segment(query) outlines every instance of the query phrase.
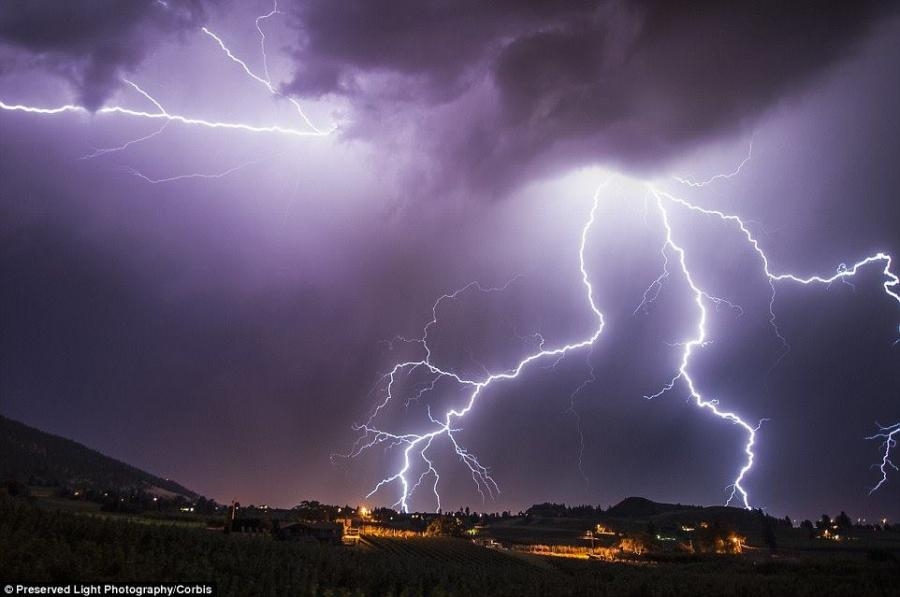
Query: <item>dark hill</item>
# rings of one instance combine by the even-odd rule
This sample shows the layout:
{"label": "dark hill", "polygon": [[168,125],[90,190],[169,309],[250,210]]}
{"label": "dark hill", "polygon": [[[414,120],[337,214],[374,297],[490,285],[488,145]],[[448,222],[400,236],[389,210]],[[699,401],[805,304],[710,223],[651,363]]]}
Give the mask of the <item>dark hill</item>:
{"label": "dark hill", "polygon": [[688,506],[677,504],[658,503],[648,499],[640,497],[628,497],[616,505],[609,508],[605,513],[607,516],[617,518],[639,519],[643,520],[652,518],[661,514],[673,512],[681,512],[691,510],[701,510],[700,506]]}
{"label": "dark hill", "polygon": [[188,498],[199,497],[196,493],[173,481],[158,477],[127,464],[104,455],[77,442],[41,431],[0,415],[0,481],[17,481],[24,484],[105,491],[110,490],[141,490],[153,493],[182,495]]}
{"label": "dark hill", "polygon": [[642,497],[629,497],[603,513],[603,519],[617,529],[633,530],[644,529],[650,524],[658,530],[674,531],[684,526],[699,527],[706,525],[734,530],[748,536],[760,536],[765,525],[778,526],[788,524],[784,520],[771,517],[760,510],[750,510],[737,507],[715,506],[700,506],[660,503]]}

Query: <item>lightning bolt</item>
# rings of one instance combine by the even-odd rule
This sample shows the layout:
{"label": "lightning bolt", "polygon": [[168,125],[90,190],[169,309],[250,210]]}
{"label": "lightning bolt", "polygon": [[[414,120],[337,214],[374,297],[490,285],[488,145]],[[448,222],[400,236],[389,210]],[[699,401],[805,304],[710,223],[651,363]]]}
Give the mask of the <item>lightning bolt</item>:
{"label": "lightning bolt", "polygon": [[153,178],[132,167],[123,168],[126,172],[151,184],[159,184],[191,179],[216,179],[223,178],[233,173],[253,165],[259,164],[265,161],[271,160],[274,156],[245,162],[216,173],[190,173],[159,178]]}
{"label": "lightning bolt", "polygon": [[749,148],[746,157],[739,163],[735,169],[729,172],[716,174],[707,179],[698,181],[690,177],[684,178],[677,176],[672,177],[679,183],[695,188],[704,187],[713,183],[719,180],[729,179],[740,175],[745,165],[752,160],[752,155],[754,134],[749,142]]}
{"label": "lightning bolt", "polygon": [[[130,140],[118,146],[109,148],[95,149],[95,151],[82,157],[81,159],[92,159],[110,153],[125,151],[131,146],[153,138],[161,134],[169,125],[171,121],[166,120],[159,128],[149,134],[142,137]],[[126,80],[125,82],[157,108],[159,114],[165,114],[166,110],[159,102],[145,91],[135,84]]]}
{"label": "lightning bolt", "polygon": [[[658,392],[648,398],[655,398],[669,391],[681,380],[685,382],[692,398],[699,406],[708,409],[721,418],[731,421],[744,429],[747,435],[745,447],[746,461],[732,485],[732,492],[725,504],[729,504],[738,494],[745,507],[749,508],[749,497],[742,483],[752,467],[755,456],[753,450],[759,425],[752,427],[734,413],[720,411],[717,407],[718,402],[704,400],[697,390],[688,370],[689,362],[695,348],[703,346],[707,336],[705,326],[707,314],[704,301],[713,298],[696,285],[688,269],[684,251],[673,239],[672,229],[669,223],[666,203],[677,205],[697,213],[715,217],[736,227],[759,258],[771,291],[769,306],[770,322],[778,338],[787,346],[786,340],[777,327],[774,309],[776,283],[785,281],[805,285],[818,284],[829,285],[836,281],[847,281],[865,266],[878,262],[883,262],[882,272],[885,278],[882,287],[887,295],[900,303],[900,297],[895,289],[900,283],[900,279],[891,269],[892,257],[883,251],[864,258],[849,266],[841,262],[833,275],[800,275],[792,273],[776,273],[772,271],[768,258],[757,240],[740,217],[717,210],[702,208],[687,201],[651,187],[650,191],[656,199],[666,232],[666,246],[678,255],[682,272],[694,295],[700,316],[695,337],[683,344],[684,348],[681,364],[675,377]],[[885,446],[886,455],[897,441],[892,438],[896,430],[888,436],[878,435],[872,437],[886,437]],[[667,262],[664,274],[651,284],[651,288],[660,283],[668,273]],[[886,456],[882,467],[893,464]],[[659,291],[654,294],[650,290],[650,303]],[[648,302],[646,291],[643,306]],[[872,490],[881,486],[883,481]]]}
{"label": "lightning bolt", "polygon": [[[271,133],[283,135],[304,137],[311,136],[327,136],[332,130],[324,132],[318,130],[298,129],[276,125],[260,126],[237,122],[216,121],[186,116],[165,111],[159,112],[149,112],[113,105],[99,108],[93,114],[106,115],[117,115],[148,120],[173,122],[185,125],[213,129],[218,129],[240,131],[252,133]],[[56,107],[44,107],[16,104],[9,104],[0,99],[0,109],[5,111],[18,112],[39,115],[57,115],[65,113],[80,113],[88,115],[93,113],[81,105],[67,104]],[[127,80],[123,81],[135,88],[139,88],[136,83]]]}
{"label": "lightning bolt", "polygon": [[[547,350],[542,335],[536,350],[510,370],[498,373],[486,372],[484,377],[474,379],[443,368],[436,363],[428,341],[429,331],[437,325],[439,305],[473,288],[481,292],[496,292],[509,287],[488,288],[472,283],[442,296],[433,304],[431,320],[424,326],[422,336],[414,339],[398,338],[404,342],[419,344],[424,354],[422,359],[398,362],[383,379],[386,383],[383,399],[366,422],[354,428],[362,433],[348,457],[352,458],[375,446],[403,447],[402,463],[397,471],[379,481],[366,497],[370,497],[390,485],[398,486],[400,496],[394,504],[407,512],[412,494],[429,477],[433,478],[432,491],[439,506],[439,474],[428,453],[438,438],[446,438],[463,464],[468,467],[476,488],[483,498],[499,493],[499,487],[485,466],[459,443],[456,436],[458,422],[475,406],[478,398],[497,382],[515,379],[531,362],[552,357],[551,368],[571,351],[593,346],[603,331],[605,318],[596,303],[585,260],[585,250],[596,216],[602,186],[595,192],[589,218],[582,228],[578,257],[588,303],[598,322],[595,332],[582,341]],[[892,258],[886,253],[880,252],[849,265],[840,264],[833,275],[804,275],[774,272],[765,251],[742,218],[719,210],[704,208],[647,184],[649,196],[653,198],[664,232],[664,241],[660,251],[663,263],[662,273],[648,286],[634,314],[646,310],[659,296],[663,283],[673,274],[672,265],[688,285],[698,315],[692,336],[672,345],[682,348],[680,363],[673,378],[657,392],[645,398],[658,398],[681,384],[697,407],[739,428],[745,437],[743,448],[744,461],[730,485],[726,505],[738,500],[747,510],[751,507],[746,482],[756,459],[754,448],[760,428],[767,418],[751,424],[734,411],[721,407],[719,400],[704,397],[690,368],[696,352],[712,343],[707,329],[711,306],[718,310],[723,305],[743,315],[741,306],[712,294],[699,285],[690,267],[690,259],[671,222],[669,209],[677,207],[708,217],[713,217],[735,227],[758,257],[771,292],[769,303],[769,322],[778,338],[788,346],[777,325],[774,308],[776,284],[786,282],[807,285],[817,284],[828,285],[836,281],[846,282],[867,265],[883,262],[884,292],[900,303],[896,289],[900,280],[892,271]],[[445,380],[468,392],[463,408],[449,410],[437,419],[428,411],[431,428],[420,433],[396,433],[382,428],[377,421],[380,413],[395,399],[393,389],[401,376],[409,376],[420,369],[430,374],[430,381],[418,389],[414,401],[433,390],[439,381]],[[881,470],[894,466],[889,457],[890,450],[896,443],[894,436],[900,429],[889,428],[876,436],[885,438],[886,455]],[[596,378],[591,367],[591,375],[570,394],[569,411],[577,418],[576,396]],[[580,420],[576,420],[580,438],[579,469],[586,480],[583,464],[584,443]],[[413,484],[411,477],[415,460],[423,469]]]}
{"label": "lightning bolt", "polygon": [[576,408],[576,398],[582,391],[597,380],[594,367],[591,360],[593,353],[593,345],[587,353],[586,360],[589,370],[589,375],[571,393],[569,399],[569,406],[566,412],[574,417],[579,440],[579,445],[577,462],[579,472],[586,485],[590,482],[584,468],[584,463],[585,443],[581,417]]}
{"label": "lightning bolt", "polygon": [[274,0],[272,10],[268,13],[258,16],[255,20],[255,25],[260,37],[260,47],[263,63],[263,70],[265,75],[265,79],[267,83],[271,84],[271,78],[268,66],[268,57],[266,51],[266,36],[261,27],[261,22],[277,14],[281,14],[278,8],[277,0]]}
{"label": "lightning bolt", "polygon": [[261,126],[240,122],[218,121],[172,113],[163,108],[161,104],[135,83],[128,80],[122,80],[154,104],[157,112],[149,112],[117,105],[104,106],[94,111],[78,104],[69,104],[53,107],[47,107],[19,104],[11,104],[0,99],[0,110],[45,116],[53,116],[68,113],[79,113],[87,115],[115,115],[132,118],[163,122],[163,126],[155,132],[112,148],[99,149],[83,157],[90,158],[125,149],[135,144],[157,136],[170,123],[176,123],[188,126],[239,131],[250,133],[274,134],[304,137],[308,136],[319,137],[330,135],[336,128],[336,124],[327,129],[318,128],[306,114],[297,100],[285,95],[271,83],[268,67],[268,59],[265,52],[265,36],[260,25],[262,21],[279,13],[276,0],[272,10],[268,13],[256,18],[256,25],[260,35],[265,78],[258,76],[239,58],[230,50],[221,38],[205,26],[201,28],[201,32],[214,40],[229,59],[240,66],[251,79],[263,85],[273,95],[287,99],[294,107],[304,125],[303,129],[275,125]]}
{"label": "lightning bolt", "polygon": [[[429,333],[438,323],[438,311],[443,303],[454,300],[467,291],[500,292],[511,284],[489,289],[474,282],[438,298],[432,305],[432,318],[423,328],[421,337],[401,340],[418,346],[422,354],[419,359],[399,361],[380,379],[384,396],[365,423],[355,427],[361,434],[347,457],[354,457],[377,446],[402,449],[402,463],[396,471],[376,483],[367,498],[389,486],[397,486],[399,497],[395,504],[407,512],[412,494],[429,479],[438,509],[442,508],[439,487],[441,477],[429,452],[438,441],[446,441],[470,474],[481,497],[494,497],[500,490],[487,468],[457,440],[461,422],[475,406],[479,398],[500,382],[515,380],[532,363],[548,359],[550,369],[571,352],[593,347],[605,328],[605,318],[596,303],[584,253],[594,225],[603,184],[594,193],[589,215],[581,230],[578,258],[587,304],[598,324],[590,335],[579,341],[547,349],[544,337],[535,333],[536,347],[513,367],[496,373],[483,368],[481,376],[466,375],[437,363],[429,343]],[[676,206],[735,227],[759,259],[767,283],[771,291],[768,305],[769,324],[785,348],[773,367],[791,350],[778,326],[775,314],[776,287],[783,282],[806,285],[829,285],[837,281],[853,286],[850,280],[864,267],[882,263],[884,293],[900,303],[900,278],[892,271],[892,256],[881,251],[849,265],[841,263],[831,275],[806,275],[774,271],[758,240],[741,217],[719,210],[705,208],[648,185],[665,233],[660,253],[663,261],[662,273],[648,286],[634,313],[646,312],[657,299],[666,280],[676,274],[686,280],[698,315],[692,336],[674,344],[682,349],[679,367],[669,382],[649,398],[657,398],[682,384],[693,402],[701,409],[738,427],[744,435],[744,461],[731,485],[726,505],[737,499],[748,509],[751,505],[745,483],[756,458],[753,450],[762,421],[753,426],[733,411],[720,408],[719,400],[706,398],[698,388],[691,366],[696,352],[712,343],[707,329],[711,306],[729,308],[742,315],[742,306],[708,292],[698,284],[690,268],[690,259],[671,223],[669,209]],[[56,116],[71,113],[89,116],[106,115],[160,123],[159,128],[146,135],[114,147],[98,149],[82,158],[88,159],[120,151],[160,135],[171,123],[196,128],[303,137],[324,137],[337,128],[317,128],[295,99],[284,94],[272,81],[266,51],[266,36],[261,23],[280,13],[276,0],[271,10],[255,19],[262,57],[262,76],[255,72],[227,46],[223,38],[204,26],[200,32],[214,41],[230,62],[234,63],[252,81],[263,86],[270,95],[287,100],[294,107],[303,126],[256,125],[243,122],[221,121],[170,112],[136,82],[123,79],[123,83],[154,105],[154,112],[113,104],[93,111],[76,103],[52,107],[7,103],[0,98],[0,110],[39,116]],[[398,381],[423,372],[429,378],[404,402],[408,405],[447,384],[462,393],[463,404],[435,417],[427,406],[428,427],[419,433],[397,433],[381,428],[379,415],[395,399],[394,388]],[[883,440],[882,478],[869,492],[874,493],[887,482],[888,469],[898,470],[890,457],[900,431],[899,422],[867,438]],[[254,160],[214,173],[192,173],[154,179],[133,168],[128,172],[152,184],[197,178],[204,179],[220,178],[263,160]],[[705,187],[713,182],[738,176],[752,158],[753,137],[747,155],[734,170],[702,180],[674,177],[678,182],[692,188]],[[583,477],[584,438],[575,405],[578,394],[596,379],[592,366],[590,376],[571,393],[568,408],[575,417],[580,438],[579,467]],[[423,469],[416,477],[413,472],[414,463]]]}
{"label": "lightning bolt", "polygon": [[261,21],[278,13],[276,1],[271,12],[256,18],[256,26],[261,38],[260,42],[263,59],[265,77],[260,76],[253,72],[245,62],[239,58],[228,48],[223,39],[204,26],[200,29],[204,34],[213,39],[229,59],[240,67],[248,77],[264,86],[273,96],[287,99],[294,107],[299,116],[309,129],[320,135],[327,135],[335,130],[336,124],[326,130],[318,128],[307,116],[298,101],[291,97],[285,95],[272,84],[268,68],[268,61],[265,48],[265,35],[260,27]]}
{"label": "lightning bolt", "polygon": [[92,152],[81,157],[82,160],[92,159],[106,154],[124,151],[132,146],[149,140],[163,133],[169,125],[168,120],[158,128],[152,132],[144,136],[127,141],[117,146],[105,148],[97,148]]}
{"label": "lightning bolt", "polygon": [[[274,125],[260,126],[237,122],[217,121],[171,113],[155,98],[133,81],[122,79],[124,83],[146,99],[157,109],[154,113],[115,105],[102,107],[93,113],[83,106],[71,104],[55,107],[43,107],[18,104],[9,104],[0,99],[0,109],[7,111],[49,116],[67,113],[100,114],[109,114],[141,119],[161,120],[163,124],[148,134],[131,140],[116,146],[96,149],[92,152],[81,157],[81,159],[91,159],[113,153],[122,152],[135,145],[150,140],[164,133],[168,126],[174,122],[185,125],[219,129],[235,130],[253,133],[271,133],[295,136],[327,136],[336,129],[336,124],[326,130],[316,126],[306,114],[298,101],[281,93],[271,82],[265,45],[266,37],[260,25],[263,21],[280,13],[275,0],[272,10],[256,18],[255,23],[259,35],[265,78],[259,77],[227,47],[222,38],[203,26],[200,31],[215,41],[228,59],[240,66],[251,79],[264,85],[271,94],[286,99],[293,105],[305,128],[293,128]],[[132,167],[127,167],[126,171],[150,184],[158,184],[193,179],[216,179],[224,177],[265,160],[253,160],[213,173],[198,172],[157,178],[153,178]],[[161,2],[162,7],[167,8],[165,3]]]}
{"label": "lightning bolt", "polygon": [[895,289],[900,283],[900,279],[892,270],[892,257],[883,251],[867,257],[849,266],[844,263],[839,264],[834,274],[829,276],[815,275],[804,276],[791,273],[777,273],[772,271],[769,260],[758,241],[741,218],[732,214],[727,214],[719,210],[703,208],[667,193],[652,188],[653,194],[697,213],[718,218],[737,227],[749,245],[759,258],[771,292],[769,302],[769,322],[776,336],[783,345],[784,350],[772,366],[773,369],[790,350],[790,346],[778,326],[775,313],[776,283],[786,281],[804,285],[820,284],[829,285],[837,281],[848,282],[861,268],[876,262],[883,262],[882,274],[886,277],[883,288],[887,295],[900,303],[900,296]]}
{"label": "lightning bolt", "polygon": [[668,243],[665,243],[660,251],[663,261],[662,273],[655,279],[651,283],[644,291],[641,301],[631,314],[636,315],[641,311],[645,313],[648,312],[650,304],[654,302],[658,297],[662,289],[664,281],[670,276],[669,268],[669,260],[667,251]]}
{"label": "lightning bolt", "polygon": [[[745,508],[750,509],[749,496],[742,483],[753,466],[755,456],[753,449],[756,439],[756,434],[762,422],[753,427],[734,412],[718,409],[718,400],[706,400],[697,388],[689,369],[690,362],[696,348],[705,346],[708,340],[706,326],[708,317],[707,302],[718,304],[718,299],[699,288],[688,266],[686,252],[675,240],[668,213],[663,202],[663,197],[655,188],[649,188],[655,198],[665,232],[664,256],[666,247],[674,254],[683,276],[693,294],[698,313],[697,327],[694,337],[684,342],[681,361],[676,376],[658,392],[647,398],[656,398],[673,389],[679,381],[684,383],[691,398],[699,408],[708,410],[718,417],[742,428],[747,437],[744,449],[746,460],[731,485],[731,493],[725,503],[729,505],[738,494]],[[660,277],[653,284],[660,284]],[[667,275],[668,258],[665,265]]]}
{"label": "lightning bolt", "polygon": [[900,422],[886,427],[879,425],[879,433],[866,437],[867,440],[883,439],[881,446],[883,449],[882,459],[880,465],[875,465],[880,471],[882,476],[878,483],[869,490],[869,496],[888,482],[888,469],[892,469],[896,471],[900,470],[891,460],[891,452],[893,448],[897,446],[898,441],[895,436],[900,437]]}
{"label": "lightning bolt", "polygon": [[[393,504],[408,512],[410,498],[417,487],[430,475],[434,479],[432,487],[438,508],[441,504],[438,489],[440,477],[427,453],[436,439],[445,438],[460,460],[469,470],[476,488],[482,498],[493,497],[499,493],[499,488],[486,467],[457,440],[454,424],[469,413],[482,395],[499,382],[516,379],[531,363],[550,357],[562,357],[572,351],[592,346],[601,335],[605,325],[604,316],[595,302],[594,291],[586,264],[585,253],[590,231],[594,224],[603,184],[595,192],[587,221],[582,228],[578,254],[582,283],[586,291],[587,303],[597,322],[597,326],[591,335],[583,340],[549,349],[545,348],[542,336],[536,351],[523,358],[511,369],[495,373],[488,372],[481,378],[473,379],[436,365],[428,338],[429,332],[438,322],[438,309],[443,302],[454,299],[467,290],[474,288],[482,292],[493,292],[505,289],[510,283],[498,288],[484,288],[473,282],[453,292],[441,296],[432,307],[432,319],[424,327],[420,337],[411,341],[420,345],[424,354],[421,359],[397,363],[383,378],[386,382],[385,395],[366,423],[354,427],[363,433],[347,457],[352,458],[375,446],[387,443],[389,447],[404,446],[401,466],[396,472],[380,480],[366,497],[370,497],[386,486],[393,484],[399,486],[399,499]],[[424,370],[436,378],[443,379],[465,390],[466,396],[462,407],[449,409],[439,418],[433,417],[429,408],[428,417],[432,425],[430,430],[418,433],[399,434],[382,429],[377,425],[376,417],[394,398],[392,391],[398,376],[404,373],[408,375],[420,369]],[[425,470],[412,485],[410,477],[414,458],[419,458]]]}

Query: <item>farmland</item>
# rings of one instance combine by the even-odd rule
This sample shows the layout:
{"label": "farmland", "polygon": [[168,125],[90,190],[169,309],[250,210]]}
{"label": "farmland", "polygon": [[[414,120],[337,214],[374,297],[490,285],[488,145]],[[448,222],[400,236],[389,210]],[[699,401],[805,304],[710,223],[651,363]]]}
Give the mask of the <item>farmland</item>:
{"label": "farmland", "polygon": [[268,535],[231,534],[175,525],[165,519],[142,525],[129,518],[102,518],[89,514],[38,507],[23,499],[1,498],[0,503],[0,558],[5,576],[46,581],[168,580],[217,582],[220,595],[400,596],[427,595],[691,595],[702,593],[729,595],[804,595],[895,594],[900,588],[900,568],[895,561],[873,561],[862,554],[759,560],[731,556],[696,557],[676,562],[658,562],[640,565],[529,556],[484,548],[460,538],[367,538],[357,546],[309,545],[275,541]]}
{"label": "farmland", "polygon": [[368,536],[363,539],[363,546],[402,558],[410,558],[457,564],[471,568],[484,568],[513,566],[528,567],[530,566],[519,559],[500,551],[483,548],[463,539],[435,537],[423,537],[408,539]]}

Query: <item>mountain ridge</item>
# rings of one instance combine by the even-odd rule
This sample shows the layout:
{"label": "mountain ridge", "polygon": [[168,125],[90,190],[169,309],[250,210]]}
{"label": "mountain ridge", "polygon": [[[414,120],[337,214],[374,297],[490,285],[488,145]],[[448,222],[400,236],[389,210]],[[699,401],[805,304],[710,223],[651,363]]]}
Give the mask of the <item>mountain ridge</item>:
{"label": "mountain ridge", "polygon": [[153,493],[180,495],[191,499],[199,497],[197,493],[172,480],[163,478],[111,457],[73,440],[45,432],[0,414],[0,481],[12,481],[33,485],[50,486],[76,489],[111,490],[135,489]]}

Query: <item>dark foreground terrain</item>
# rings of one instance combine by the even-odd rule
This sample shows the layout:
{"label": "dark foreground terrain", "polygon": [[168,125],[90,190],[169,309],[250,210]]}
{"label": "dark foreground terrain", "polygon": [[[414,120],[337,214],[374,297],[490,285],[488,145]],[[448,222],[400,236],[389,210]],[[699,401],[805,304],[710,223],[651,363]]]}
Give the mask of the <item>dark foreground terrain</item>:
{"label": "dark foreground terrain", "polygon": [[[616,595],[900,595],[900,529],[895,525],[854,525],[840,517],[798,527],[758,511],[659,503],[633,496],[610,508],[544,503],[517,514],[433,513],[402,514],[392,510],[338,507],[307,500],[291,509],[216,504],[181,485],[110,458],[81,445],[0,417],[0,585],[4,581],[82,582],[139,581],[215,582],[221,596],[267,596]],[[301,528],[333,528],[340,518],[354,530],[353,545],[321,543],[311,537],[293,537],[310,543],[293,542],[282,531],[301,521]],[[737,548],[725,555],[732,538]],[[605,554],[607,562],[588,558]]]}
{"label": "dark foreground terrain", "polygon": [[4,580],[61,581],[215,581],[220,595],[374,595],[516,595],[900,595],[900,567],[894,557],[875,557],[870,553],[839,553],[807,557],[694,556],[667,562],[616,563],[516,554],[479,547],[463,539],[441,538],[381,539],[355,546],[303,544],[276,541],[267,535],[230,534],[163,521],[73,512],[35,504],[27,499],[0,496],[0,575]]}

